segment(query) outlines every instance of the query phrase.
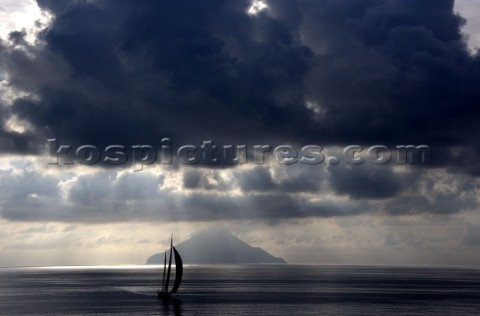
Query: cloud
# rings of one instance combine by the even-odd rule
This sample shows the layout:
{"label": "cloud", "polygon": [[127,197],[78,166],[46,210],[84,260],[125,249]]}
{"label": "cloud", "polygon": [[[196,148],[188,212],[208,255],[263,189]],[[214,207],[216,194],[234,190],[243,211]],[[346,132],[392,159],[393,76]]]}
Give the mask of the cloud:
{"label": "cloud", "polygon": [[466,232],[462,241],[463,245],[470,246],[480,246],[480,226],[472,225],[468,225],[467,228]]}
{"label": "cloud", "polygon": [[480,47],[480,35],[479,37],[480,23],[477,18],[480,12],[479,7],[480,2],[477,0],[472,1],[470,0],[456,0],[455,3],[455,8],[461,15],[467,19],[467,22],[463,29],[464,33],[465,33],[470,47],[473,53]]}
{"label": "cloud", "polygon": [[477,180],[470,176],[455,176],[444,172],[432,172],[426,173],[413,182],[409,182],[404,192],[385,204],[385,210],[391,214],[417,214],[422,213],[445,214],[451,214],[463,212],[472,212],[476,213],[478,210],[478,200],[477,195],[479,184]]}
{"label": "cloud", "polygon": [[188,170],[188,169],[183,172],[183,188],[186,189],[209,190],[226,191],[230,191],[232,188],[232,183],[230,183],[225,178],[221,171],[211,171],[207,169],[199,170]]}
{"label": "cloud", "polygon": [[311,193],[320,192],[320,187],[323,180],[322,178],[325,174],[324,169],[318,166],[299,165],[281,166],[272,167],[266,166],[261,166],[235,172],[234,173],[240,188],[244,193],[253,192],[271,192],[294,193]]}
{"label": "cloud", "polygon": [[[39,7],[53,17],[40,34],[23,29],[1,38],[0,45],[0,211],[2,262],[22,262],[22,258],[32,256],[41,262],[60,258],[69,264],[81,262],[92,255],[95,263],[126,258],[124,246],[143,259],[147,254],[130,245],[147,244],[149,252],[157,251],[158,231],[178,231],[182,238],[196,226],[212,222],[228,225],[244,236],[290,261],[307,262],[468,263],[480,260],[473,250],[478,243],[479,135],[480,57],[466,42],[462,32],[475,21],[466,21],[455,12],[454,1],[370,0],[353,2],[321,0],[268,0],[266,9],[249,15],[250,0],[175,1],[37,0]],[[41,158],[48,138],[58,138],[60,144],[105,146],[147,144],[160,148],[164,137],[171,138],[174,151],[178,146],[212,140],[218,145],[290,144],[298,149],[309,143],[337,149],[350,144],[375,145],[428,144],[432,149],[432,165],[346,165],[342,159],[338,165],[328,164],[327,149],[323,165],[280,165],[272,157],[263,164],[185,166],[178,163],[150,165],[135,173],[130,166],[50,166]],[[125,234],[129,231],[141,231],[141,237]],[[82,258],[78,258],[78,245],[82,246]],[[169,238],[161,236],[162,248]]]}
{"label": "cloud", "polygon": [[[222,1],[206,3],[187,2],[180,6],[167,1],[145,3],[143,9],[134,3],[102,2],[72,2],[68,5],[59,5],[43,0],[39,5],[55,14],[55,19],[43,35],[45,46],[41,49],[30,47],[6,55],[3,59],[13,66],[8,68],[13,87],[36,91],[40,101],[25,100],[16,102],[12,109],[16,115],[38,127],[43,126],[43,135],[56,135],[67,141],[78,143],[95,140],[96,144],[141,142],[156,144],[164,136],[172,136],[176,140],[191,139],[192,135],[232,138],[227,131],[233,129],[248,135],[253,128],[260,128],[271,136],[280,130],[281,124],[301,114],[288,99],[300,99],[302,75],[307,71],[311,51],[292,38],[288,29],[269,16],[250,17],[243,11],[248,3]],[[17,59],[29,61],[28,54],[35,55],[35,64],[67,65],[64,69],[59,68],[48,72],[67,79],[60,83],[39,82],[27,88],[21,78],[38,78],[32,71],[33,66],[20,68]],[[234,25],[225,30],[226,19]],[[281,109],[277,105],[277,99],[285,103]],[[256,35],[264,39],[258,42]],[[226,42],[232,37],[233,43]]]}
{"label": "cloud", "polygon": [[[411,1],[365,1],[354,5],[329,1],[272,1],[267,10],[253,16],[247,14],[250,1],[188,1],[123,2],[105,1],[38,2],[41,8],[50,11],[54,18],[50,27],[41,34],[45,45],[15,49],[5,42],[1,63],[8,73],[12,87],[37,94],[37,99],[17,100],[9,113],[31,123],[43,137],[58,137],[67,142],[105,145],[109,143],[158,143],[165,135],[181,141],[204,137],[227,141],[280,140],[308,142],[321,140],[323,144],[341,144],[354,142],[417,143],[468,148],[476,139],[470,127],[478,119],[475,108],[479,95],[475,88],[479,82],[479,60],[470,54],[461,35],[463,19],[453,12],[453,1],[444,0],[426,3]],[[307,101],[322,108],[323,116],[315,115],[315,108],[306,106]]]}
{"label": "cloud", "polygon": [[477,197],[479,184],[475,178],[449,174],[445,171],[425,172],[415,175],[409,171],[369,168],[350,169],[338,166],[326,168],[299,165],[292,168],[275,165],[251,168],[247,166],[233,169],[184,168],[176,169],[173,177],[168,167],[145,170],[141,172],[97,169],[82,174],[74,169],[58,170],[55,166],[45,171],[41,161],[27,163],[20,160],[0,169],[0,183],[3,189],[0,195],[0,217],[12,221],[47,221],[75,223],[158,222],[202,222],[228,220],[254,220],[277,225],[281,222],[310,218],[353,217],[364,214],[391,215],[396,216],[430,214],[448,215],[468,213],[475,214],[479,202]]}
{"label": "cloud", "polygon": [[330,180],[333,189],[336,193],[341,195],[346,194],[355,199],[359,199],[363,198],[370,199],[382,199],[396,196],[402,191],[404,187],[412,183],[412,178],[410,173],[397,174],[389,167],[374,165],[341,165],[330,168]]}
{"label": "cloud", "polygon": [[[39,6],[54,16],[51,23],[39,36],[37,44],[22,40],[22,34],[16,33],[0,43],[0,65],[3,87],[13,95],[0,106],[0,147],[3,153],[42,154],[47,138],[57,137],[62,144],[94,144],[101,148],[113,144],[149,144],[160,147],[163,137],[171,137],[174,146],[211,139],[219,143],[247,144],[280,143],[342,146],[346,144],[428,144],[434,148],[434,165],[426,169],[434,179],[436,173],[465,174],[465,182],[478,174],[478,115],[480,60],[468,50],[461,33],[465,21],[454,12],[453,1],[364,1],[353,4],[340,1],[269,1],[267,9],[249,16],[250,1],[160,1],[132,2],[105,0],[90,1],[38,1]],[[34,176],[52,190],[47,194],[35,188],[29,193],[17,188],[4,192],[2,216],[10,219],[45,218],[69,221],[152,219],[172,220],[230,218],[292,218],[312,216],[352,215],[379,211],[394,214],[425,212],[452,213],[475,209],[474,187],[446,193],[433,186],[423,187],[429,176],[413,174],[421,167],[400,171],[390,166],[333,166],[326,171],[319,166],[294,166],[274,167],[266,165],[246,168],[178,168],[181,183],[169,188],[167,177],[162,173],[136,175],[100,168],[92,174],[79,173],[66,180],[51,179],[40,172]],[[14,118],[28,126],[24,131],[13,131],[7,128]],[[64,211],[52,210],[53,201],[59,201]],[[24,201],[12,198],[22,194],[28,198]],[[420,193],[413,190],[419,187],[425,189]],[[14,176],[5,171],[5,178]],[[466,196],[455,196],[464,191]]]}
{"label": "cloud", "polygon": [[[2,218],[14,221],[41,221],[93,223],[98,222],[123,222],[134,221],[138,222],[153,221],[159,222],[241,220],[257,219],[263,221],[282,221],[288,219],[355,215],[373,211],[375,207],[367,202],[356,202],[334,198],[326,199],[318,198],[309,186],[295,185],[296,189],[290,191],[286,185],[281,182],[276,184],[280,190],[268,189],[260,186],[246,187],[243,178],[260,172],[246,169],[244,175],[235,175],[239,170],[200,170],[179,170],[181,183],[176,183],[166,176],[168,172],[162,169],[141,172],[110,170],[99,170],[83,174],[52,169],[53,173],[44,173],[38,162],[25,165],[19,163],[0,169],[2,189],[0,196],[0,214]],[[304,192],[298,188],[305,188]]]}

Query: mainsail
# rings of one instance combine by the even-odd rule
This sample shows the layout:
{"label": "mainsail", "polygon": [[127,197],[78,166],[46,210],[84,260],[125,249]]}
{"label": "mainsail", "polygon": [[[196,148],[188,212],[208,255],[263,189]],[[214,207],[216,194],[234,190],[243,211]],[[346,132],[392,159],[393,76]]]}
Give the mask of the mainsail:
{"label": "mainsail", "polygon": [[175,281],[172,289],[172,293],[176,293],[179,287],[182,280],[183,272],[183,265],[182,260],[179,253],[178,252],[174,246],[173,249],[175,257],[175,261],[176,271]]}
{"label": "mainsail", "polygon": [[[166,255],[167,251],[165,252],[164,265],[164,271],[163,278],[162,291],[158,293],[160,298],[165,299],[169,297],[171,293],[177,293],[179,287],[182,280],[183,272],[183,265],[181,257],[179,253],[175,247],[173,247],[173,237],[171,243],[169,260],[168,265],[168,269],[166,263]],[[170,293],[168,290],[170,280],[172,259],[172,253],[175,257],[175,279],[172,290]]]}

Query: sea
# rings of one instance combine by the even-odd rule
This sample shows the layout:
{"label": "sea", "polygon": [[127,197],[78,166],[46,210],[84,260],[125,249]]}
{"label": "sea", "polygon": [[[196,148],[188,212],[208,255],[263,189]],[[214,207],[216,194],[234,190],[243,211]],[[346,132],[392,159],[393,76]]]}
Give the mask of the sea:
{"label": "sea", "polygon": [[55,267],[29,268],[0,268],[0,315],[243,315],[441,315],[480,315],[480,269],[451,267],[342,266],[319,265],[228,265],[222,266],[186,265],[179,293],[166,302],[157,299],[157,291],[162,284],[163,266]]}

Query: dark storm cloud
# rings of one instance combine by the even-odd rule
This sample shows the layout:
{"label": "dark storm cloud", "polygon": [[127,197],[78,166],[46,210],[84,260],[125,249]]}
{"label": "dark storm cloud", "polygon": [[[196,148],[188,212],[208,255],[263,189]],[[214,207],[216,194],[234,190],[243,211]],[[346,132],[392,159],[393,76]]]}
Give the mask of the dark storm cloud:
{"label": "dark storm cloud", "polygon": [[336,193],[341,195],[348,194],[351,198],[356,199],[366,198],[369,199],[380,199],[393,197],[402,191],[403,187],[413,182],[414,178],[409,174],[405,175],[397,174],[389,167],[382,166],[354,165],[341,166],[335,166],[330,168],[330,181],[332,188]]}
{"label": "dark storm cloud", "polygon": [[[251,17],[246,14],[249,3],[245,1],[149,1],[140,3],[123,1],[100,1],[95,4],[77,1],[61,6],[49,1],[40,1],[40,5],[55,15],[54,23],[41,35],[46,43],[45,49],[64,61],[69,66],[67,78],[62,84],[49,85],[41,82],[36,89],[42,101],[17,104],[13,108],[17,115],[44,129],[45,134],[76,143],[93,142],[103,145],[110,143],[157,143],[166,135],[177,141],[196,139],[202,137],[250,140],[260,129],[262,138],[273,138],[276,133],[295,136],[296,125],[308,119],[308,112],[303,106],[303,79],[313,59],[312,51],[300,43],[286,26],[267,15]],[[11,67],[10,72],[13,79],[29,71]]]}
{"label": "dark storm cloud", "polygon": [[[106,145],[150,144],[159,147],[163,137],[171,137],[175,146],[211,139],[217,142],[240,144],[279,143],[333,145],[361,144],[366,145],[428,144],[434,148],[434,167],[448,167],[451,172],[465,172],[476,176],[480,175],[479,150],[480,55],[471,56],[460,33],[464,20],[453,12],[453,0],[424,1],[402,0],[329,1],[325,0],[269,0],[267,9],[254,16],[246,14],[250,0],[177,1],[61,1],[38,0],[38,4],[53,15],[53,23],[40,34],[43,44],[32,45],[25,41],[21,32],[14,33],[0,44],[0,69],[11,87],[28,94],[16,99],[11,106],[1,106],[0,151],[5,152],[39,152],[51,137],[59,138],[60,143]],[[292,217],[302,214],[325,216],[342,210],[301,201],[293,194],[314,193],[326,188],[318,170],[295,171],[289,166],[285,172],[264,166],[234,173],[243,197],[208,197],[195,191],[179,200],[162,197],[179,218],[187,218],[181,208],[198,210],[198,219],[223,212],[227,215],[240,202],[246,215],[254,211],[266,215]],[[440,205],[426,196],[416,195],[410,200],[405,195],[416,178],[381,167],[336,166],[325,176],[334,193],[348,196],[360,205],[366,200],[400,199],[390,205],[391,213],[415,213],[419,211],[446,213],[471,208],[471,201]],[[99,189],[88,193],[88,183],[70,191],[69,199],[83,205],[76,214],[95,214],[86,201],[88,194],[106,201],[115,195],[107,177],[89,185]],[[189,190],[223,190],[232,188],[226,181],[199,168],[183,175],[183,187]],[[145,179],[146,192],[124,187],[118,196],[145,197],[139,208],[152,209],[158,193],[154,187],[161,186],[161,179]],[[104,214],[117,213],[120,219],[130,216],[120,198],[105,204]],[[12,116],[30,123],[32,128],[23,133],[10,132],[4,125]],[[364,212],[346,208],[346,215]],[[277,202],[283,202],[285,212],[278,211]],[[443,192],[439,199],[455,197]]]}
{"label": "dark storm cloud", "polygon": [[[465,21],[453,13],[453,1],[364,1],[352,3],[345,1],[268,1],[270,9],[251,17],[246,12],[250,1],[101,1],[38,1],[39,5],[54,14],[53,24],[41,34],[46,43],[44,48],[31,48],[36,57],[30,66],[18,67],[21,62],[10,56],[4,56],[14,67],[8,68],[13,84],[34,91],[40,96],[40,101],[15,104],[13,110],[18,116],[31,122],[46,136],[54,136],[78,143],[158,143],[162,137],[169,136],[179,141],[203,137],[236,141],[269,140],[333,143],[370,142],[440,144],[469,146],[476,139],[470,128],[478,118],[479,93],[474,89],[480,82],[480,61],[468,53],[459,29]],[[25,86],[26,77],[38,78],[34,65],[38,64],[65,64],[65,68],[42,73],[42,80],[63,75],[68,79],[60,83],[30,82],[30,87]],[[318,117],[304,105],[307,99],[322,107],[325,115]]]}
{"label": "dark storm cloud", "polygon": [[252,191],[261,191],[259,192],[268,191],[273,191],[277,186],[274,181],[271,175],[269,168],[258,167],[248,171],[244,173],[240,179],[240,187],[243,189],[241,190],[247,192]]}
{"label": "dark storm cloud", "polygon": [[[316,99],[326,106],[328,122],[332,131],[338,131],[339,124],[349,125],[342,129],[339,138],[352,141],[376,140],[380,142],[407,141],[436,145],[440,143],[460,144],[473,137],[469,128],[478,118],[477,106],[480,94],[472,87],[479,84],[478,60],[469,56],[459,31],[463,20],[452,13],[453,1],[374,1],[375,5],[361,7],[349,6],[342,1],[325,3],[321,1],[313,7],[305,21],[309,29],[326,29],[327,24],[337,26],[331,35],[319,34],[308,31],[309,42],[325,44],[316,50],[324,55],[319,59],[322,64],[312,72],[309,84]],[[333,10],[337,15],[330,14]]]}
{"label": "dark storm cloud", "polygon": [[257,167],[246,170],[235,172],[235,176],[242,191],[247,193],[250,192],[272,192],[295,193],[306,193],[319,192],[325,173],[322,167],[304,165],[279,166],[275,166],[278,168],[261,167]]}
{"label": "dark storm cloud", "polygon": [[[0,130],[0,145],[3,153],[17,153],[22,154],[27,153],[31,151],[32,147],[37,146],[32,140],[35,136],[31,134],[26,135],[18,133],[19,132]],[[0,120],[2,120],[1,114],[0,116]]]}
{"label": "dark storm cloud", "polygon": [[195,189],[201,187],[205,187],[209,188],[208,184],[206,184],[202,183],[203,177],[201,172],[195,171],[189,171],[184,174],[183,179],[183,187],[187,189]]}
{"label": "dark storm cloud", "polygon": [[230,183],[223,178],[216,172],[204,169],[198,170],[186,170],[183,175],[183,188],[186,189],[209,190],[229,191],[232,187],[232,183]]}

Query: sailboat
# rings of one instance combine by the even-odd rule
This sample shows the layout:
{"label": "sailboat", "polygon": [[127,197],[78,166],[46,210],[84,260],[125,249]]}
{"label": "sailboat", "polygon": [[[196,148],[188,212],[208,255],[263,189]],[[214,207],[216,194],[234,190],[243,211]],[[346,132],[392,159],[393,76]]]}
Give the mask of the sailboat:
{"label": "sailboat", "polygon": [[[167,266],[167,251],[165,251],[164,262],[164,267],[163,278],[162,289],[158,291],[158,297],[163,300],[169,300],[172,293],[177,293],[179,287],[182,280],[183,272],[183,265],[181,257],[177,250],[173,245],[173,235],[171,241],[170,254],[168,264],[168,269]],[[172,288],[169,292],[169,287],[171,271],[172,259],[172,253],[175,258],[175,280]]]}

